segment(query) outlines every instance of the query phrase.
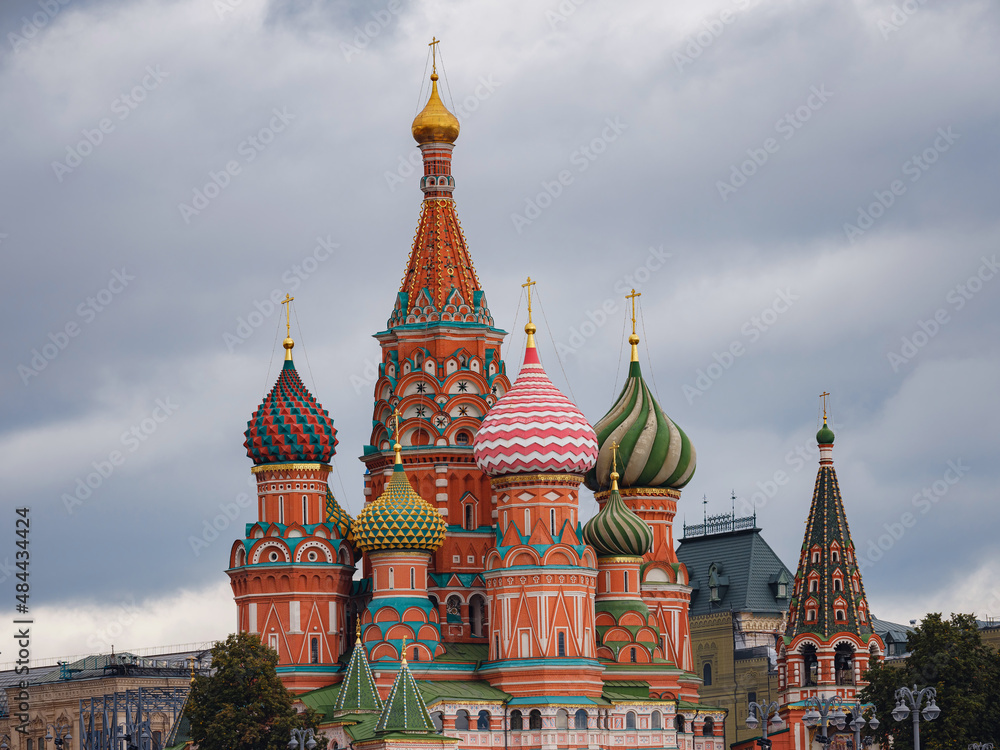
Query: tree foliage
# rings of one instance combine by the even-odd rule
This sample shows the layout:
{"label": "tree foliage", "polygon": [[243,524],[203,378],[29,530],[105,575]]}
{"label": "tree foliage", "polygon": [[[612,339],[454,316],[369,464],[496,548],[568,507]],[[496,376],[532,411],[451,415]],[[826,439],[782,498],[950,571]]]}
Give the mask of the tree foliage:
{"label": "tree foliage", "polygon": [[[190,721],[192,738],[201,750],[286,750],[292,728],[316,728],[320,717],[311,709],[299,714],[293,706],[293,697],[276,674],[277,655],[273,650],[264,646],[255,634],[240,633],[231,635],[212,649],[212,675],[195,677],[185,711]],[[317,736],[318,747],[323,747],[322,737]]]}
{"label": "tree foliage", "polygon": [[908,644],[910,655],[903,663],[897,662],[875,664],[865,674],[868,685],[861,694],[862,699],[875,704],[880,725],[875,737],[885,748],[887,738],[891,736],[893,750],[913,750],[912,713],[903,721],[895,721],[890,714],[896,705],[895,692],[900,686],[934,687],[937,691],[936,701],[942,713],[935,721],[920,720],[921,749],[926,750],[965,750],[971,743],[1000,742],[1000,655],[983,642],[974,615],[952,614],[950,621],[943,619],[941,614],[931,614],[909,635]]}

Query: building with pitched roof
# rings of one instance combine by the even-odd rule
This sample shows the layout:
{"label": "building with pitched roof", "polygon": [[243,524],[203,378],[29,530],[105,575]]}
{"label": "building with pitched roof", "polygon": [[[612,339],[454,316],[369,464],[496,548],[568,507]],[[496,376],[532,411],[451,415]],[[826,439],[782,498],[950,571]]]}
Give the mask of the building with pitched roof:
{"label": "building with pitched roof", "polygon": [[690,624],[696,672],[703,678],[699,693],[704,701],[727,709],[725,733],[728,743],[754,735],[745,726],[748,702],[774,700],[778,697],[777,650],[785,628],[793,576],[764,539],[754,516],[737,518],[735,513],[705,517],[702,524],[684,525],[677,556],[687,569],[691,578]]}

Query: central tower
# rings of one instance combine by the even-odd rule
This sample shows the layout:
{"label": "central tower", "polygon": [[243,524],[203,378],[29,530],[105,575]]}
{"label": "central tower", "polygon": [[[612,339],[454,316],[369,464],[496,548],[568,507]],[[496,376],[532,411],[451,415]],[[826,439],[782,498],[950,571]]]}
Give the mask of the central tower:
{"label": "central tower", "polygon": [[[401,461],[416,492],[435,506],[447,525],[447,540],[434,554],[428,567],[427,591],[438,610],[444,641],[486,643],[487,612],[484,583],[481,574],[496,518],[488,479],[473,461],[472,441],[487,411],[510,387],[499,352],[506,332],[495,327],[458,220],[454,199],[455,181],[451,171],[452,153],[460,128],[457,118],[447,109],[439,96],[435,61],[429,99],[412,124],[412,133],[422,153],[424,169],[419,185],[424,194],[416,234],[386,329],[374,335],[383,350],[376,386],[371,438],[362,458],[366,466],[365,493],[368,501],[381,496],[395,468],[389,422],[397,408],[401,417]],[[365,576],[371,575],[370,564],[366,562]]]}

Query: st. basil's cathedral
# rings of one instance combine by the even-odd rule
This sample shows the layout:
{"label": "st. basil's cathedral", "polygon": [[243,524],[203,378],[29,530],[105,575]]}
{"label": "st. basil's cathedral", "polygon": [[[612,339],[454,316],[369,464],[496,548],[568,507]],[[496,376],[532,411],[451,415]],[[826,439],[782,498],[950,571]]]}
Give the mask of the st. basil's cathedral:
{"label": "st. basil's cathedral", "polygon": [[[278,674],[302,703],[319,711],[330,748],[455,747],[723,749],[725,710],[698,701],[703,678],[692,654],[689,607],[696,585],[674,551],[673,523],[682,490],[696,471],[696,453],[687,435],[666,415],[641,374],[634,324],[628,378],[618,398],[594,425],[548,378],[534,337],[528,279],[529,319],[521,369],[512,384],[500,351],[506,332],[496,326],[457,218],[451,160],[460,124],[439,98],[435,65],[428,102],[411,125],[423,159],[422,200],[416,234],[385,330],[373,334],[383,350],[374,395],[371,442],[363,448],[365,508],[351,519],[327,484],[337,440],[333,419],[304,385],[295,368],[291,335],[284,338],[285,361],[277,381],[248,423],[245,443],[258,487],[258,519],[231,548],[229,568],[239,631],[253,633],[278,653]],[[867,624],[867,608],[828,449],[824,451],[779,665],[787,676],[786,722],[800,721],[802,703],[850,673],[856,686],[869,656],[882,646]],[[580,484],[592,490],[601,510],[585,524],[580,519]]]}

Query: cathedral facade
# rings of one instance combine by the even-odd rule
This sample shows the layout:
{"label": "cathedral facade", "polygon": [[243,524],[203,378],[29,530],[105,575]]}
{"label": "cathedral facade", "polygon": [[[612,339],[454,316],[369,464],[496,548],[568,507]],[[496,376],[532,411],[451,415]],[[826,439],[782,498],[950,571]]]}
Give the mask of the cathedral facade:
{"label": "cathedral facade", "polygon": [[[256,633],[279,654],[279,675],[303,703],[321,711],[330,747],[428,744],[535,748],[634,747],[722,750],[724,710],[700,704],[687,615],[691,593],[687,571],[674,552],[672,525],[681,491],[696,470],[695,448],[655,400],[640,371],[634,329],[629,379],[606,415],[592,423],[547,377],[530,312],[521,368],[512,384],[500,351],[506,333],[494,322],[457,217],[451,159],[460,124],[439,98],[435,69],[428,102],[411,126],[423,156],[422,201],[415,239],[385,329],[374,334],[381,347],[370,443],[363,448],[365,506],[356,519],[348,516],[326,484],[337,441],[332,419],[303,384],[295,369],[290,335],[281,375],[248,424],[245,444],[258,485],[258,519],[232,547],[228,568],[242,631]],[[601,511],[585,525],[580,521],[579,486],[593,489]]]}

